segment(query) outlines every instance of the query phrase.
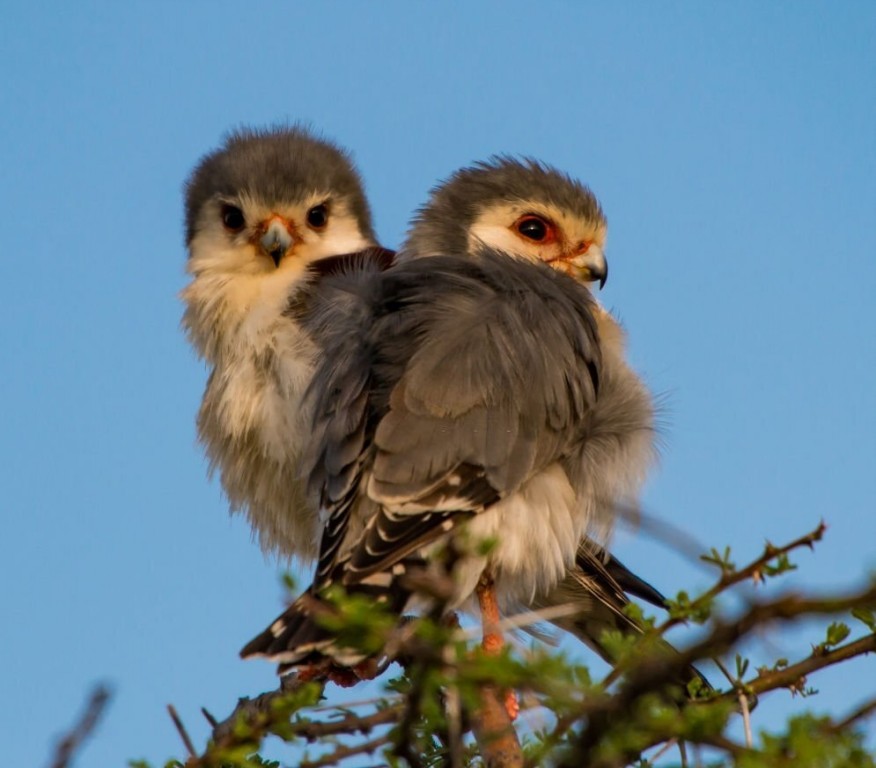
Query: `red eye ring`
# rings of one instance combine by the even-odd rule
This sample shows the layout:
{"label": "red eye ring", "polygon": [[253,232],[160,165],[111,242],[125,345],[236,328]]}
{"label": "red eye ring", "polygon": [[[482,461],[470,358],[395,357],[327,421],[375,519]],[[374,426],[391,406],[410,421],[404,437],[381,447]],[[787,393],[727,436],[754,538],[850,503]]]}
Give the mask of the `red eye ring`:
{"label": "red eye ring", "polygon": [[550,244],[557,240],[556,229],[553,223],[541,216],[534,214],[524,214],[511,226],[515,233],[526,240],[542,245]]}

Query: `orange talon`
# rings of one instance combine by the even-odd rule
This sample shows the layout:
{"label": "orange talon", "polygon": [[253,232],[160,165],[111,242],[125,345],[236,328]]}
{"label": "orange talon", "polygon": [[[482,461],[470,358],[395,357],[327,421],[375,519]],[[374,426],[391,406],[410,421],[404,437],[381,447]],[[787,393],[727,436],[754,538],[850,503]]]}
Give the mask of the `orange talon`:
{"label": "orange talon", "polygon": [[480,610],[482,615],[483,635],[483,647],[488,653],[495,654],[499,653],[504,645],[504,641],[499,628],[499,612],[492,577],[485,571],[478,584],[476,591]]}
{"label": "orange talon", "polygon": [[505,695],[504,704],[509,717],[512,722],[516,720],[520,712],[520,706],[518,698],[515,691],[511,690],[508,690]]}
{"label": "orange talon", "polygon": [[376,659],[366,659],[351,667],[348,667],[332,664],[326,673],[329,680],[340,687],[348,688],[353,686],[364,680],[370,680],[374,678],[379,670],[378,664]]}
{"label": "orange talon", "polygon": [[318,680],[324,677],[326,672],[325,665],[315,664],[304,666],[299,668],[295,677],[296,681],[302,683]]}

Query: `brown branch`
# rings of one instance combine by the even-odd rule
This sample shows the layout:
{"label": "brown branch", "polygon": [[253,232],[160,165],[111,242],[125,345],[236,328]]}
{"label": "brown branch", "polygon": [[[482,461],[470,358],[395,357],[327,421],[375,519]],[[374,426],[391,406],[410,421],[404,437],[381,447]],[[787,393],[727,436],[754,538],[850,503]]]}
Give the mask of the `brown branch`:
{"label": "brown branch", "polygon": [[238,723],[242,722],[254,729],[261,731],[268,729],[275,721],[275,715],[274,704],[299,688],[301,683],[292,676],[288,676],[281,679],[280,689],[263,693],[253,698],[241,697],[231,714],[223,722],[216,723],[211,714],[208,719],[213,721],[212,738],[217,745],[221,745],[225,748],[238,744],[235,729]]}
{"label": "brown branch", "polygon": [[76,752],[93,732],[104,712],[111,696],[108,688],[102,685],[98,685],[91,691],[85,711],[74,727],[59,740],[51,764],[51,768],[66,768],[70,765]]}
{"label": "brown branch", "polygon": [[870,716],[876,712],[876,699],[872,699],[855,710],[842,720],[834,725],[834,730],[841,731]]}
{"label": "brown branch", "polygon": [[736,758],[748,752],[748,748],[722,735],[712,735],[703,739],[703,744],[723,751]]}
{"label": "brown branch", "polygon": [[[827,527],[822,520],[814,530],[778,548],[767,542],[762,553],[747,565],[740,569],[735,569],[731,572],[723,571],[721,576],[711,587],[691,601],[690,606],[692,610],[709,604],[720,594],[732,586],[760,574],[770,561],[793,550],[806,546],[813,548],[815,543],[822,539]],[[647,633],[662,637],[668,630],[685,622],[685,617],[671,616]],[[620,677],[624,670],[616,665],[602,680],[602,685],[606,690]],[[712,659],[718,664],[718,659]]]}
{"label": "brown branch", "polygon": [[308,741],[314,741],[329,735],[350,734],[359,732],[365,734],[369,733],[374,727],[395,722],[401,713],[402,705],[397,705],[378,710],[371,714],[362,716],[350,715],[338,720],[292,723],[291,728],[295,733]]}
{"label": "brown branch", "polygon": [[201,707],[202,714],[207,721],[211,728],[211,729],[215,729],[219,724],[218,720],[205,708],[207,707]]}
{"label": "brown branch", "polygon": [[[742,568],[731,572],[724,571],[719,579],[708,589],[691,602],[692,607],[707,605],[717,596],[732,586],[753,577],[760,578],[759,574],[770,561],[801,547],[813,548],[815,543],[821,540],[826,530],[826,524],[822,521],[814,530],[782,546],[777,547],[767,542],[761,555]],[[669,629],[685,621],[683,617],[670,617],[655,629],[656,634],[663,635]]]}
{"label": "brown branch", "polygon": [[[773,621],[792,621],[802,616],[829,615],[876,603],[876,584],[859,593],[837,597],[805,598],[792,594],[773,601],[754,604],[740,617],[732,622],[716,624],[711,633],[704,639],[673,657],[661,657],[658,664],[652,659],[646,659],[630,672],[629,679],[615,698],[631,700],[639,695],[641,690],[650,686],[663,684],[695,661],[721,653],[757,628]],[[813,657],[800,664],[805,665],[818,664],[823,658],[829,658],[832,663],[871,651],[872,635],[818,657]]]}
{"label": "brown branch", "polygon": [[804,546],[813,549],[815,544],[822,539],[827,528],[826,524],[822,520],[814,530],[780,547],[776,547],[769,542],[766,543],[762,554],[743,569],[724,574],[714,588],[716,590],[715,595],[727,587],[751,578],[757,580],[761,578],[760,574],[769,562],[782,555]]}
{"label": "brown branch", "polygon": [[[232,715],[214,728],[212,741],[201,756],[189,760],[186,764],[187,768],[214,766],[221,761],[225,752],[242,746],[252,746],[260,739],[282,723],[284,736],[297,736],[309,742],[315,741],[328,736],[340,735],[367,734],[375,727],[395,723],[403,710],[401,702],[366,715],[348,714],[336,720],[290,722],[288,715],[274,708],[274,704],[291,691],[287,683],[284,690],[267,692],[252,699],[244,698],[239,701]],[[235,727],[242,722],[246,727],[242,729]]]}
{"label": "brown branch", "polygon": [[197,757],[197,753],[192,742],[190,737],[175,708],[172,704],[167,704],[167,710],[188,753],[190,758]]}
{"label": "brown branch", "polygon": [[325,766],[333,766],[350,757],[361,754],[370,754],[380,747],[387,744],[391,741],[388,736],[384,735],[357,745],[349,746],[344,745],[340,746],[332,752],[313,761],[303,761],[299,764],[299,768],[322,768]]}
{"label": "brown branch", "polygon": [[675,738],[670,738],[653,754],[648,757],[649,763],[654,763],[667,752],[675,746],[682,744]]}
{"label": "brown branch", "polygon": [[[401,704],[397,704],[378,710],[368,715],[358,715],[351,713],[337,720],[319,721],[303,721],[287,724],[284,716],[284,730],[311,742],[330,735],[353,734],[358,732],[367,733],[377,726],[395,722],[403,710]],[[274,724],[269,706],[265,708],[264,703],[279,699],[283,694],[277,691],[277,695],[262,694],[262,709],[245,710],[246,724],[255,729],[266,732]],[[215,742],[217,748],[225,749],[238,745],[232,729]]]}
{"label": "brown branch", "polygon": [[862,637],[855,641],[826,652],[816,653],[798,663],[779,669],[761,673],[756,677],[744,683],[745,689],[756,694],[774,690],[778,688],[797,688],[802,678],[816,671],[860,655],[876,652],[876,633]]}
{"label": "brown branch", "polygon": [[500,699],[496,686],[486,685],[479,690],[480,710],[471,716],[472,730],[487,768],[523,768],[524,762],[521,745],[504,704]]}
{"label": "brown branch", "polygon": [[[598,768],[624,764],[620,762],[598,762],[594,755],[597,745],[612,728],[614,718],[621,714],[632,712],[636,701],[650,692],[658,691],[689,666],[700,659],[718,655],[760,626],[775,621],[792,621],[798,617],[840,613],[854,608],[876,604],[876,584],[858,593],[837,597],[805,598],[795,595],[789,595],[774,601],[754,604],[736,621],[716,624],[708,636],[688,649],[672,657],[646,658],[626,671],[627,677],[617,694],[611,697],[601,697],[586,703],[579,711],[580,715],[590,717],[568,762],[559,762],[560,766],[586,765]],[[800,669],[816,669],[873,650],[871,636],[810,659],[794,666],[797,673]],[[735,691],[725,695],[735,700]],[[639,745],[639,750],[652,745]],[[633,759],[635,753],[624,756]]]}

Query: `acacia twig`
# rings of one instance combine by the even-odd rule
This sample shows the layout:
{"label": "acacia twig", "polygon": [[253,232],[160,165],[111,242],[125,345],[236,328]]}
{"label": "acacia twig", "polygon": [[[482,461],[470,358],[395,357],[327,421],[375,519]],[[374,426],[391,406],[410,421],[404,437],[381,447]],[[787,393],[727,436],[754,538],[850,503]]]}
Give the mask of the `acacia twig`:
{"label": "acacia twig", "polygon": [[[743,568],[730,571],[723,571],[719,579],[708,589],[691,602],[691,607],[707,605],[716,597],[730,587],[752,578],[759,578],[766,565],[771,561],[796,549],[803,547],[813,548],[815,543],[821,540],[827,528],[826,524],[822,521],[814,530],[778,548],[767,541],[761,554]],[[683,617],[670,617],[654,629],[655,633],[662,636],[671,628],[686,621]]]}
{"label": "acacia twig", "polygon": [[184,725],[175,708],[172,704],[167,704],[167,710],[169,715],[188,753],[190,758],[196,758],[197,754],[192,741]]}
{"label": "acacia twig", "polygon": [[872,633],[857,640],[838,647],[830,651],[815,653],[800,662],[779,669],[762,672],[756,677],[745,682],[746,689],[756,694],[780,688],[797,688],[800,680],[813,672],[866,653],[876,652],[876,633]]}
{"label": "acacia twig", "polygon": [[348,758],[362,754],[370,754],[380,747],[389,743],[390,739],[387,734],[362,743],[350,746],[342,745],[336,748],[333,752],[312,761],[303,761],[299,764],[299,768],[322,768],[325,766],[333,766]]}
{"label": "acacia twig", "polygon": [[215,729],[219,724],[218,720],[205,707],[201,707],[201,712],[204,717],[207,721],[211,728],[211,729]]}
{"label": "acacia twig", "polygon": [[[754,604],[736,621],[716,624],[706,638],[673,656],[647,657],[627,670],[627,677],[617,694],[595,698],[583,704],[578,714],[588,716],[588,723],[577,740],[575,749],[563,766],[586,765],[599,768],[624,764],[620,762],[598,762],[593,754],[597,746],[612,726],[614,717],[634,711],[633,705],[640,697],[663,687],[690,665],[701,659],[718,655],[760,626],[775,621],[791,621],[801,616],[834,614],[865,606],[876,604],[876,584],[856,594],[811,598],[789,595],[774,601]],[[750,685],[754,692],[780,687],[779,681],[799,680],[799,669],[813,670],[874,650],[875,634],[832,651],[814,656],[798,665],[774,672],[773,688],[762,688],[755,679]],[[735,691],[717,698],[729,697],[735,699]],[[639,745],[637,752],[652,745]],[[790,677],[787,669],[794,669]]]}
{"label": "acacia twig", "polygon": [[[761,554],[741,569],[728,570],[723,571],[720,577],[711,587],[690,602],[691,609],[710,604],[716,597],[732,586],[760,574],[770,561],[801,547],[813,548],[815,543],[821,540],[828,527],[822,520],[815,529],[777,548],[767,541]],[[685,617],[671,616],[647,633],[656,636],[664,636],[668,630],[685,622]],[[621,667],[616,666],[602,679],[602,686],[606,689],[620,677],[624,671]],[[718,660],[713,657],[713,661],[720,665]]]}
{"label": "acacia twig", "polygon": [[[373,728],[396,722],[403,711],[402,700],[397,700],[394,704],[365,715],[349,712],[340,718],[332,720],[305,720],[290,722],[287,714],[274,709],[274,702],[279,701],[289,692],[280,690],[265,693],[252,699],[241,699],[232,715],[214,729],[214,738],[202,755],[188,762],[187,768],[214,766],[228,750],[244,746],[250,746],[282,723],[284,737],[297,736],[311,743],[328,736],[342,735],[369,734]],[[234,726],[241,721],[248,727],[238,730]]]}
{"label": "acacia twig", "polygon": [[851,713],[841,721],[834,725],[834,730],[841,731],[862,720],[870,716],[876,712],[876,697],[866,702]]}
{"label": "acacia twig", "polygon": [[109,689],[103,685],[97,685],[91,690],[85,711],[73,728],[58,741],[50,768],[67,768],[71,763],[76,752],[94,731],[107,706],[111,696]]}

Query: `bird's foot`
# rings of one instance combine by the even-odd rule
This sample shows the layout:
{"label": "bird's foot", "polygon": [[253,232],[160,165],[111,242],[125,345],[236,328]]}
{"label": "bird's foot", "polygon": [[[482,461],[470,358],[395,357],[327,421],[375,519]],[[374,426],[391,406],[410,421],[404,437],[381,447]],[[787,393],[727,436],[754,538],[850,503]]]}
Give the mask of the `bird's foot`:
{"label": "bird's foot", "polygon": [[324,680],[328,676],[330,680],[330,671],[326,663],[321,662],[298,667],[294,674],[288,674],[282,678],[284,684],[287,680],[289,685],[294,687],[301,683],[305,683],[317,680]]}
{"label": "bird's foot", "polygon": [[365,659],[365,660],[351,667],[332,666],[327,672],[327,678],[340,687],[348,688],[353,686],[364,680],[369,680],[374,679],[380,670],[376,659]]}
{"label": "bird's foot", "polygon": [[505,708],[510,720],[514,723],[520,712],[520,705],[518,697],[515,691],[511,690],[506,690],[504,698],[504,702]]}

